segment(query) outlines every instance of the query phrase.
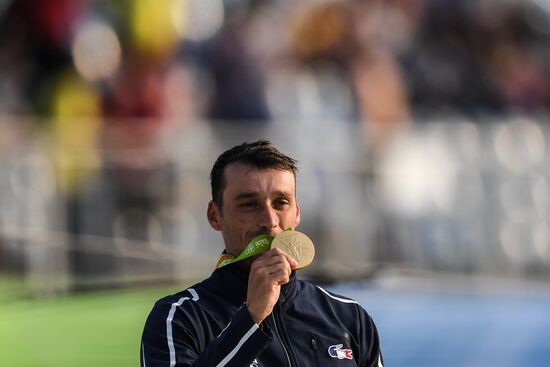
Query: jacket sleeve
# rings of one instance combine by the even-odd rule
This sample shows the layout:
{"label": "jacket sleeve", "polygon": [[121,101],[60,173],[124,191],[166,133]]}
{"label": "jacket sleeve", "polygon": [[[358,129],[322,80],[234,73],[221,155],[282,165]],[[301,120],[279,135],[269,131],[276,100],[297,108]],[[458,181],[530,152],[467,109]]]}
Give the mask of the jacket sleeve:
{"label": "jacket sleeve", "polygon": [[360,367],[383,367],[383,359],[380,344],[379,336],[376,325],[371,317],[361,306],[357,305],[359,314],[358,320],[360,320],[359,329],[361,348],[361,356]]}
{"label": "jacket sleeve", "polygon": [[142,336],[141,351],[141,367],[172,367],[176,366],[211,367],[225,366],[230,367],[248,367],[252,362],[269,344],[273,340],[271,335],[265,333],[252,319],[245,305],[241,306],[235,314],[231,322],[213,339],[205,337],[205,329],[209,329],[208,325],[203,325],[192,311],[192,305],[180,302],[171,304],[156,304],[146,322]]}

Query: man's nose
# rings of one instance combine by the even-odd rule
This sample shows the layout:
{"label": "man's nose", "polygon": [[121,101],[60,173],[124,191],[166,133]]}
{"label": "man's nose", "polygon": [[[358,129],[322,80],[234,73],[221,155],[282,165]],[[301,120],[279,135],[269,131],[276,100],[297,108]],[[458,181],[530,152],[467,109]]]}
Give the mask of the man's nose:
{"label": "man's nose", "polygon": [[261,215],[259,223],[260,227],[266,229],[270,229],[275,228],[278,224],[278,217],[276,212],[271,206],[267,205],[263,208]]}

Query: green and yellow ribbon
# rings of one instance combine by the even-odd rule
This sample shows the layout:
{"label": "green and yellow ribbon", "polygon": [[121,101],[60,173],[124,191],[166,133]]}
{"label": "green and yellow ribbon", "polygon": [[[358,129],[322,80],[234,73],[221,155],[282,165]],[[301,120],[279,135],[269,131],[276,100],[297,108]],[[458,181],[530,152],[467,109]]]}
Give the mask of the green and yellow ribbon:
{"label": "green and yellow ribbon", "polygon": [[269,250],[274,237],[266,234],[263,234],[252,239],[243,251],[237,256],[229,254],[222,254],[219,258],[216,264],[216,268],[220,268],[227,265],[238,262]]}
{"label": "green and yellow ribbon", "polygon": [[[262,253],[270,249],[273,241],[275,237],[267,234],[262,234],[252,239],[242,252],[237,256],[225,253],[221,254],[216,264],[216,269],[230,264],[235,263],[254,256]],[[285,232],[293,230],[290,227],[286,229],[285,228]]]}

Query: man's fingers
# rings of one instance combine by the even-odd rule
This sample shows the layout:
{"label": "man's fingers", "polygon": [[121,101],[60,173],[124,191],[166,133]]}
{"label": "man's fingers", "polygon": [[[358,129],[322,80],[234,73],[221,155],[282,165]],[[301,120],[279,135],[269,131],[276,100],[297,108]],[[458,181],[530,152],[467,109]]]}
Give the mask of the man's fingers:
{"label": "man's fingers", "polygon": [[285,253],[285,256],[287,260],[290,265],[291,268],[296,268],[299,264],[298,262],[294,260],[291,256]]}
{"label": "man's fingers", "polygon": [[256,279],[256,281],[265,282],[274,285],[281,285],[289,282],[291,273],[291,268],[287,258],[279,253],[278,255],[265,258],[259,258],[252,264],[251,271],[251,279]]}
{"label": "man's fingers", "polygon": [[255,263],[258,262],[257,266],[268,266],[276,264],[280,262],[285,258],[291,268],[295,268],[299,265],[292,257],[280,249],[276,248],[275,249],[271,249],[266,252],[255,261]]}
{"label": "man's fingers", "polygon": [[277,263],[267,266],[263,266],[259,267],[251,272],[251,276],[262,278],[274,284],[283,284],[287,283],[290,278],[291,270],[285,259],[284,258]]}

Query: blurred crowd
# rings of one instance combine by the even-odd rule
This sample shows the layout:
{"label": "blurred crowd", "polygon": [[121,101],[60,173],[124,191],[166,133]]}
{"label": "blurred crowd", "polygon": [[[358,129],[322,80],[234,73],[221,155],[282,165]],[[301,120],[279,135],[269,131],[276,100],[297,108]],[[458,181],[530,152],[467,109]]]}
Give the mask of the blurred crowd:
{"label": "blurred crowd", "polygon": [[[473,122],[488,121],[487,117],[546,114],[550,104],[550,2],[543,0],[97,0],[0,0],[0,123],[30,121],[34,130],[46,132],[53,143],[49,148],[56,171],[56,182],[67,201],[67,230],[77,233],[109,234],[129,221],[133,232],[124,235],[141,241],[145,237],[138,232],[150,224],[150,215],[160,207],[171,207],[176,195],[171,161],[159,149],[159,137],[174,128],[198,122],[225,126],[237,122],[239,127],[273,126],[353,124],[360,127],[368,152],[378,152],[396,133],[408,126],[422,122],[426,116],[466,116]],[[96,208],[92,220],[78,216],[86,206]],[[0,221],[10,221],[14,205]],[[7,139],[0,134],[0,152]]]}
{"label": "blurred crowd", "polygon": [[[70,171],[78,156],[86,156],[85,164],[91,169],[101,163],[90,153],[99,141],[107,164],[135,169],[159,159],[155,154],[159,134],[170,125],[197,120],[223,124],[239,121],[257,125],[282,122],[319,124],[324,122],[361,124],[371,151],[376,152],[396,131],[425,115],[458,114],[470,117],[516,113],[532,114],[546,111],[550,105],[550,3],[543,0],[323,0],[117,0],[2,0],[0,7],[0,116],[39,116],[38,122],[55,135],[57,165]],[[64,174],[63,185],[69,190],[81,180],[76,174]],[[139,158],[122,152],[143,151]]]}
{"label": "blurred crowd", "polygon": [[[216,121],[244,120],[259,123],[284,119],[298,120],[313,119],[360,121],[370,126],[369,132],[382,139],[386,132],[419,114],[456,112],[471,114],[500,113],[514,111],[529,112],[545,110],[549,102],[548,40],[550,33],[550,5],[542,0],[310,0],[297,2],[288,0],[119,0],[2,0],[0,4],[0,113],[4,115],[74,116],[105,117],[105,127],[116,131],[128,129],[142,139],[170,119],[204,118]],[[133,122],[121,122],[129,117]]]}

